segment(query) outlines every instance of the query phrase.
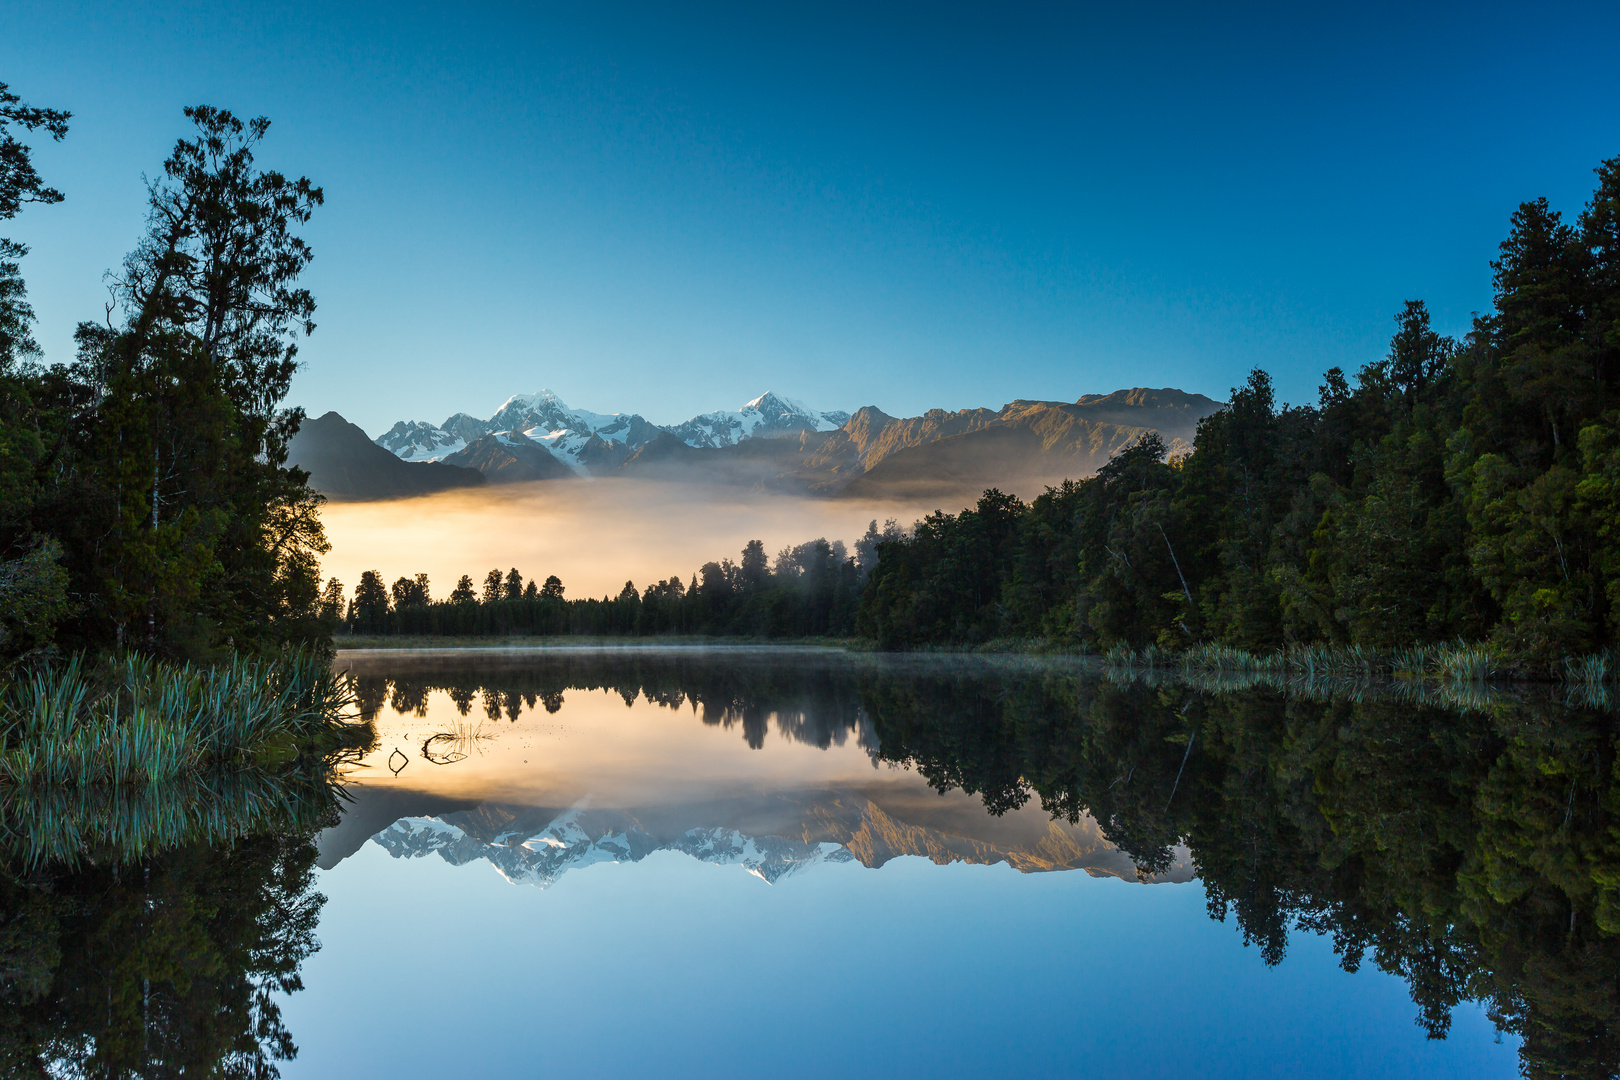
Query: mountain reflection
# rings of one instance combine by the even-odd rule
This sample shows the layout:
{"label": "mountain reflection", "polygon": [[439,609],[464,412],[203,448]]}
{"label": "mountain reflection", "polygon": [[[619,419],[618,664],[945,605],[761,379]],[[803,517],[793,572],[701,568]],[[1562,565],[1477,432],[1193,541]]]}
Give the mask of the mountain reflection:
{"label": "mountain reflection", "polygon": [[[702,724],[737,729],[748,747],[767,747],[773,729],[783,744],[858,750],[876,771],[794,784],[775,778],[766,792],[637,797],[663,770],[708,783],[699,754],[649,766],[626,781],[627,795],[580,813],[569,798],[503,801],[463,790],[435,810],[402,789],[368,812],[363,791],[346,850],[372,836],[395,853],[491,860],[511,878],[545,884],[571,860],[629,859],[663,848],[742,865],[770,881],[841,852],[870,866],[907,852],[945,861],[1007,861],[1024,870],[1076,867],[1150,880],[1185,880],[1189,860],[1205,890],[1210,917],[1234,922],[1268,965],[1283,962],[1292,929],[1326,934],[1349,972],[1367,962],[1406,980],[1423,1029],[1443,1038],[1455,1005],[1479,1001],[1500,1029],[1520,1037],[1527,1076],[1612,1076],[1620,1062],[1620,839],[1615,716],[1607,710],[1489,692],[1444,696],[1362,687],[1354,699],[1281,687],[1223,689],[1107,678],[1074,664],[744,652],[580,652],[520,656],[352,657],[353,676],[369,713],[428,718],[430,693],[445,692],[463,717],[477,709],[511,727],[527,712],[550,718],[576,693],[604,690],[665,713],[691,711]],[[934,808],[897,787],[900,776],[920,777]],[[1050,832],[995,833],[1037,813]],[[979,803],[976,819],[955,810],[946,795]]]}

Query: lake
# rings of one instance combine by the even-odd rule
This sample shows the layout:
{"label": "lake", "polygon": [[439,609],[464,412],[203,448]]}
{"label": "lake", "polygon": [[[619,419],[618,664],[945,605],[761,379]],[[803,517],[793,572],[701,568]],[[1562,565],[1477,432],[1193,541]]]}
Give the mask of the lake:
{"label": "lake", "polygon": [[55,1074],[169,1075],[223,1061],[293,1077],[593,1076],[1423,1076],[1613,1075],[1620,920],[1612,708],[1521,689],[1184,683],[1152,672],[1108,672],[1068,659],[884,656],[808,648],[556,649],[341,652],[376,745],[343,764],[338,786],[290,799],[282,823],[129,860],[87,834],[73,864],[11,847],[0,958],[15,1015],[1,1034],[12,1066],[39,1049]]}

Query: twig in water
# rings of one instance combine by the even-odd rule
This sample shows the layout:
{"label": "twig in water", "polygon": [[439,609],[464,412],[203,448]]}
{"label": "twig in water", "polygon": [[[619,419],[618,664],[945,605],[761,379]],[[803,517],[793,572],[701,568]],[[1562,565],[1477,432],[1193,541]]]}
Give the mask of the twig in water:
{"label": "twig in water", "polygon": [[1172,789],[1166,804],[1165,811],[1167,812],[1173,800],[1174,795],[1179,785],[1180,778],[1183,773],[1197,732],[1193,732],[1190,736],[1178,774],[1173,784]]}

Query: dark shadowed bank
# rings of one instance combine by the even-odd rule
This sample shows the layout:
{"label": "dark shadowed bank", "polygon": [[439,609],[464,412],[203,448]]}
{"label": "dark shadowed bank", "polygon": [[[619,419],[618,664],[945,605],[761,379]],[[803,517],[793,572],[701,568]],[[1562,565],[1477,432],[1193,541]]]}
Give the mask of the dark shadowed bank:
{"label": "dark shadowed bank", "polygon": [[[294,282],[312,255],[294,231],[322,201],[321,189],[252,164],[269,124],[201,106],[187,110],[196,138],[179,141],[150,190],[148,230],[110,282],[114,302],[102,321],[81,323],[73,361],[43,366],[20,273],[26,247],[0,238],[0,1071],[7,1075],[275,1075],[272,1062],[296,1052],[272,994],[297,988],[299,963],[314,947],[313,832],[337,818],[336,764],[366,742],[369,726],[347,722],[348,687],[334,679],[319,641],[317,557],[326,550],[316,495],[284,460],[302,414],[279,407],[295,367],[295,335],[312,330],[313,299]],[[68,112],[29,107],[0,83],[0,219],[64,198],[36,175],[22,134],[67,135]]]}

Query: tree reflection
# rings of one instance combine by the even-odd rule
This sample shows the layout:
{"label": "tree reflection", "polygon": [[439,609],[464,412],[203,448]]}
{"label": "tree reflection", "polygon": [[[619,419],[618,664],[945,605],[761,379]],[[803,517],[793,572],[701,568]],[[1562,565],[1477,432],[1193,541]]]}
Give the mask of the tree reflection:
{"label": "tree reflection", "polygon": [[862,731],[862,712],[855,667],[845,658],[828,657],[819,662],[783,663],[780,653],[737,653],[689,649],[678,651],[554,653],[516,657],[497,654],[412,658],[408,664],[390,664],[388,659],[356,666],[350,675],[362,717],[371,721],[386,706],[398,714],[424,716],[429,693],[445,692],[463,717],[478,707],[489,720],[516,721],[527,711],[559,712],[569,691],[612,691],[630,707],[640,699],[673,710],[691,707],[705,724],[739,729],[749,746],[762,747],[772,723],[784,738],[824,748]]}
{"label": "tree reflection", "polygon": [[64,799],[61,792],[10,792],[0,814],[6,845],[0,865],[0,1074],[8,1076],[275,1077],[275,1063],[297,1053],[274,996],[300,989],[299,966],[316,948],[314,930],[323,899],[313,888],[316,831],[337,821],[337,793],[323,764],[306,775],[227,777],[203,783]]}
{"label": "tree reflection", "polygon": [[313,890],[314,846],[308,838],[271,833],[223,845],[190,844],[138,863],[0,877],[0,1068],[14,1076],[275,1076],[274,1063],[297,1053],[273,995],[300,989],[299,966],[316,949],[314,930],[323,898]]}
{"label": "tree reflection", "polygon": [[974,688],[953,677],[862,685],[885,758],[917,767],[934,786],[979,793],[992,814],[1020,805],[1033,794],[1053,814],[1092,813],[1108,837],[1147,870],[1163,863],[1177,838],[1185,838],[1204,883],[1212,918],[1231,916],[1270,965],[1283,960],[1291,928],[1329,935],[1347,971],[1367,961],[1406,980],[1427,1034],[1444,1037],[1455,1005],[1482,1002],[1499,1028],[1522,1037],[1521,1066],[1528,1076],[1613,1076],[1620,1061],[1620,866],[1614,717],[1602,713],[1508,700],[1488,710],[1459,712],[1397,700],[1311,701],[1258,691],[1211,695],[1172,685],[1154,687],[1049,677],[982,678]]}

